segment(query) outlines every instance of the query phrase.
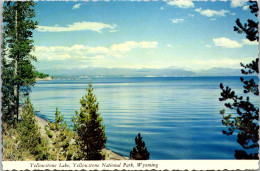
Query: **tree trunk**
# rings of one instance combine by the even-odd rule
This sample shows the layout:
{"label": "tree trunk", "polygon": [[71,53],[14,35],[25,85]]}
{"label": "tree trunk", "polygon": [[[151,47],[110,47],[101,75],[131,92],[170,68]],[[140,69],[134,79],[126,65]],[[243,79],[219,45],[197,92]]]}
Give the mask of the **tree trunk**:
{"label": "tree trunk", "polygon": [[[19,88],[18,84],[16,80],[17,76],[18,64],[18,57],[17,55],[15,59],[14,74],[15,81],[14,88],[14,115],[15,115],[18,117],[16,118],[18,122],[19,106]],[[15,20],[15,24],[16,36],[16,42],[18,39],[18,28],[17,24],[18,20],[17,22],[18,18],[17,20],[18,13],[16,8]]]}

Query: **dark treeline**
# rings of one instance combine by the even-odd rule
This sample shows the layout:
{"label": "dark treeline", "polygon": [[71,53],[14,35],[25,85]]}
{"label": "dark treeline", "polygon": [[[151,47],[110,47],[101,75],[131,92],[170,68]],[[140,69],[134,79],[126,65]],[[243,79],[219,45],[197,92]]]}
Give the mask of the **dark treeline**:
{"label": "dark treeline", "polygon": [[49,74],[46,74],[36,71],[35,71],[34,75],[35,74],[37,78],[44,78],[49,77]]}
{"label": "dark treeline", "polygon": [[[49,123],[42,130],[36,120],[33,106],[28,97],[30,91],[30,87],[34,85],[37,78],[44,78],[50,75],[38,72],[32,64],[33,61],[37,61],[36,57],[31,55],[32,50],[34,49],[32,37],[33,37],[33,30],[37,27],[38,22],[33,20],[35,13],[34,9],[35,3],[32,1],[6,1],[4,4],[3,16],[2,69],[2,109],[3,160],[101,160],[105,159],[106,154],[101,150],[105,148],[107,138],[105,135],[105,127],[99,112],[99,106],[90,83],[86,95],[80,101],[81,107],[79,112],[76,111],[76,116],[72,118],[73,124],[73,130],[70,129],[57,108],[55,114],[55,122]],[[145,155],[145,159],[149,159],[149,154]],[[138,158],[130,157],[133,159],[140,159],[140,155]],[[24,101],[24,106],[19,105]],[[44,134],[42,131],[46,132],[46,137]],[[137,151],[141,154],[143,152]],[[142,147],[144,146],[144,141]]]}

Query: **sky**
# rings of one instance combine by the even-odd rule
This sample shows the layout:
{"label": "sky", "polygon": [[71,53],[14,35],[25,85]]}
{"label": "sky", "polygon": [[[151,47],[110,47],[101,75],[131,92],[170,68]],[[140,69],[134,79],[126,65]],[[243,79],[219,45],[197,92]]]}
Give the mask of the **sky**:
{"label": "sky", "polygon": [[90,67],[119,68],[174,68],[178,68],[195,71],[208,69],[216,67],[235,68],[240,68],[240,62],[248,63],[257,57],[258,53],[258,42],[249,42],[243,34],[239,34],[233,31],[236,19],[240,18],[241,22],[245,23],[249,18],[256,19],[250,12],[249,3],[243,0],[223,1],[196,1],[174,0],[172,1],[95,1],[97,2],[89,1],[39,1],[35,7],[36,15],[35,19],[39,22],[38,27],[34,32],[34,39],[35,51],[32,53],[37,57],[38,61],[35,65],[38,71],[47,71],[52,68],[64,70],[77,68],[82,69]]}

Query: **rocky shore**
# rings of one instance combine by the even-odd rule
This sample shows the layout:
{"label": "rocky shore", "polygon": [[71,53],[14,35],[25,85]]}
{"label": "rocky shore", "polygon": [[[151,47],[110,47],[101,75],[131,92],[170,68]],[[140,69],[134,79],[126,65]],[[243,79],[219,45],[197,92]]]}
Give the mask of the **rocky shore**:
{"label": "rocky shore", "polygon": [[[106,149],[101,150],[107,155],[104,156],[106,156],[105,160],[129,160],[129,158],[122,156],[119,155],[112,151],[107,149]],[[35,114],[35,119],[36,119],[40,128],[40,131],[42,135],[48,138],[48,137],[44,128],[45,128],[45,125],[47,125],[47,121],[44,119],[36,115]]]}

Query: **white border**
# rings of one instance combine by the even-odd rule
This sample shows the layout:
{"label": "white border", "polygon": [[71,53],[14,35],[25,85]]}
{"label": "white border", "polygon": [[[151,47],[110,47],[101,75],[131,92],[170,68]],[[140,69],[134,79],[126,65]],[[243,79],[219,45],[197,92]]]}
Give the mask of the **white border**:
{"label": "white border", "polygon": [[258,160],[138,160],[128,160],[112,161],[106,160],[104,161],[2,161],[3,166],[3,170],[55,170],[115,170],[166,170],[164,169],[171,170],[175,169],[180,170],[238,170],[236,169],[243,170],[259,170]]}

